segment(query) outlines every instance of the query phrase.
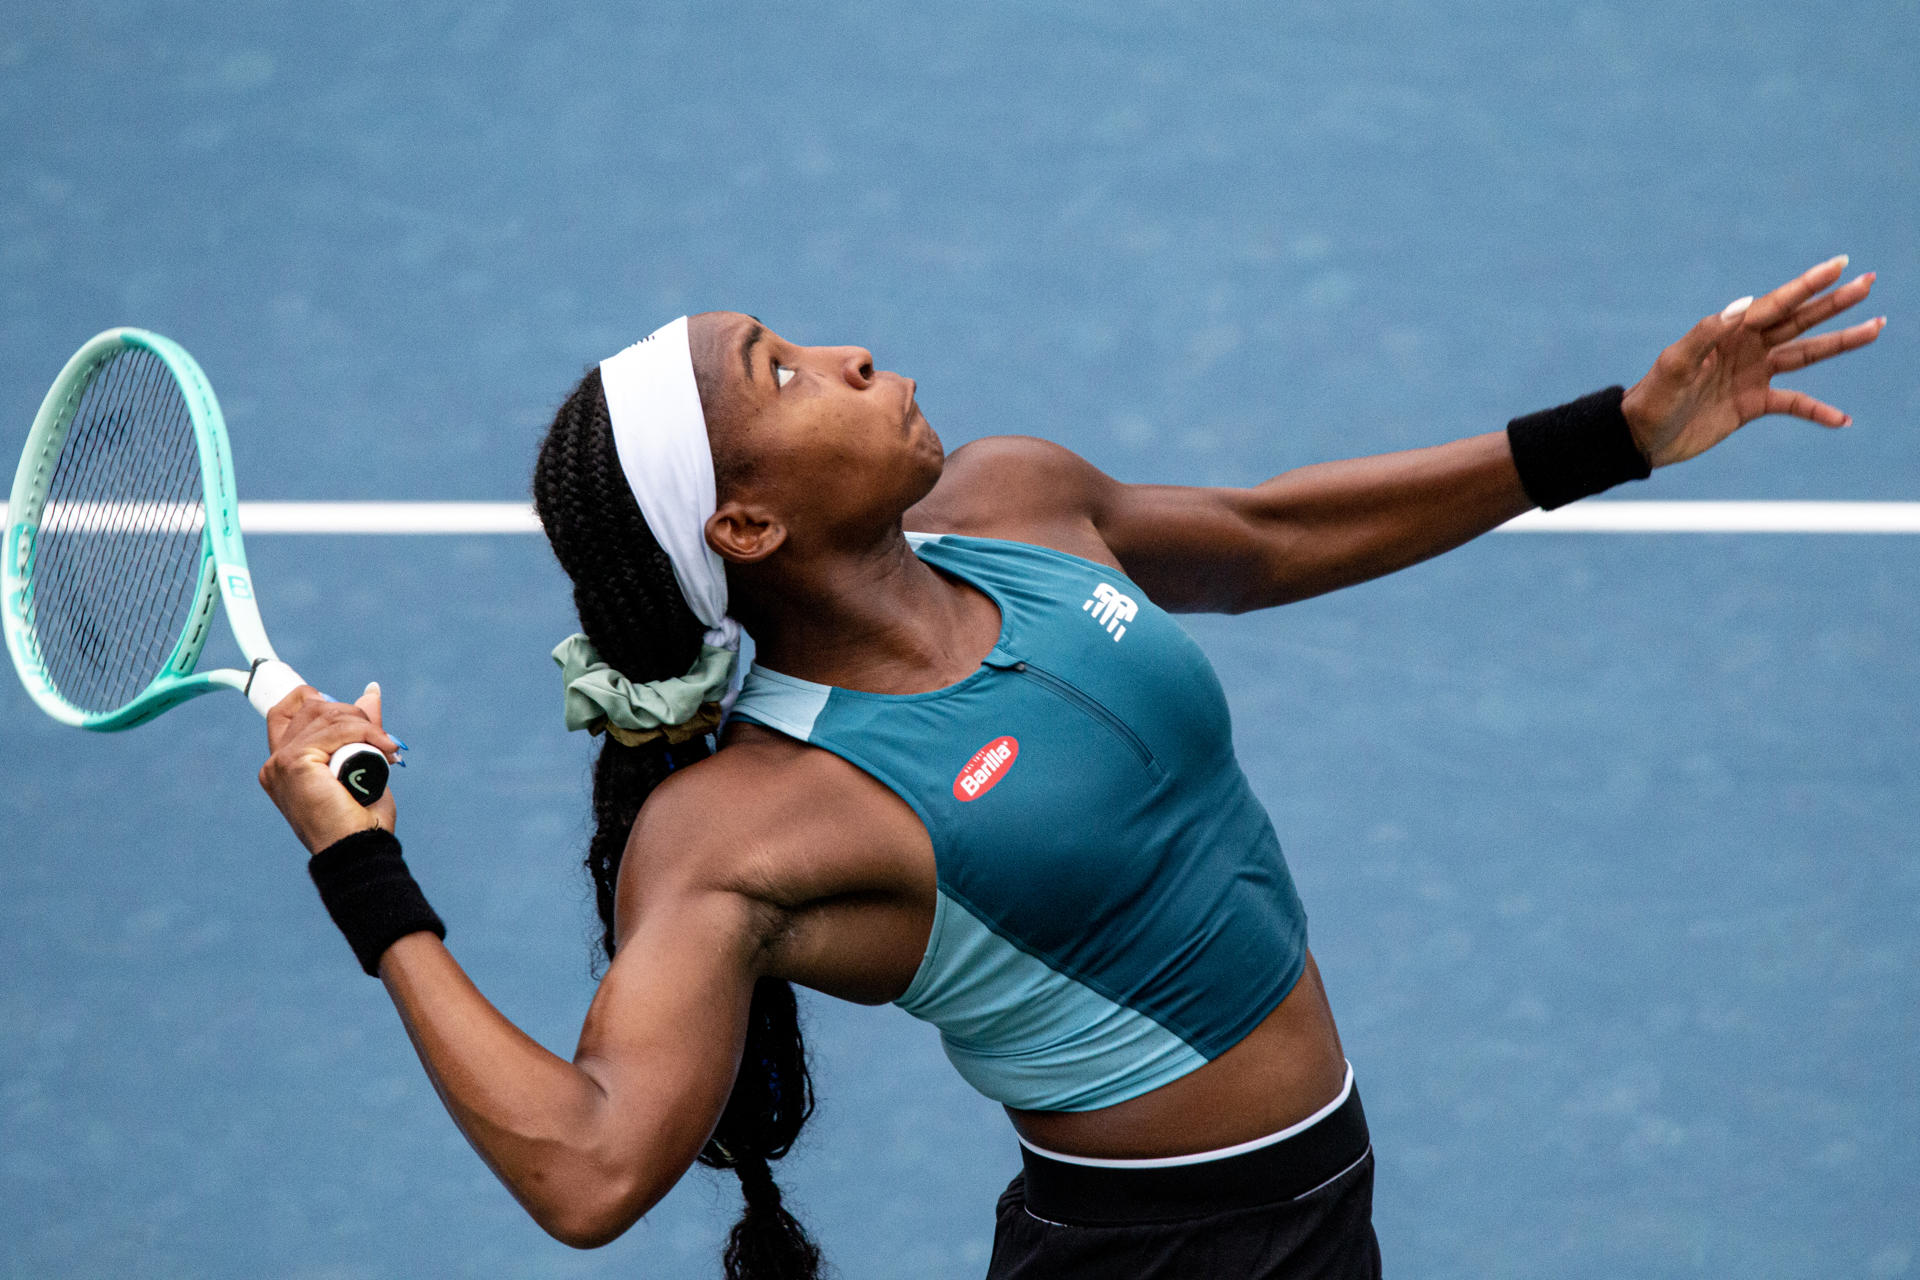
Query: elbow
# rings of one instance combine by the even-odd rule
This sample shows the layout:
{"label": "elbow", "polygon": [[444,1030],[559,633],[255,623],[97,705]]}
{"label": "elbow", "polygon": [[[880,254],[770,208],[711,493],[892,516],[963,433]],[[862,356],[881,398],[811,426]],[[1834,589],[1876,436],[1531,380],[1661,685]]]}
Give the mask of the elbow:
{"label": "elbow", "polygon": [[541,1220],[540,1224],[554,1239],[572,1248],[583,1251],[597,1249],[609,1244],[625,1232],[632,1223],[584,1218],[565,1217]]}
{"label": "elbow", "polygon": [[597,1249],[613,1242],[635,1224],[661,1197],[636,1183],[608,1178],[596,1180],[590,1187],[573,1186],[568,1194],[556,1195],[541,1204],[525,1203],[538,1225],[556,1240],[572,1248],[582,1250]]}
{"label": "elbow", "polygon": [[598,1249],[613,1242],[628,1230],[642,1216],[641,1212],[625,1211],[611,1204],[558,1207],[534,1214],[535,1220],[548,1234],[561,1243],[578,1250]]}
{"label": "elbow", "polygon": [[498,1131],[512,1139],[495,1144],[503,1157],[487,1162],[534,1222],[558,1242],[579,1250],[598,1249],[616,1240],[644,1216],[671,1189],[687,1165],[672,1166],[654,1144],[630,1137],[629,1126],[608,1123],[602,1115],[587,1113],[560,1126],[544,1115]]}

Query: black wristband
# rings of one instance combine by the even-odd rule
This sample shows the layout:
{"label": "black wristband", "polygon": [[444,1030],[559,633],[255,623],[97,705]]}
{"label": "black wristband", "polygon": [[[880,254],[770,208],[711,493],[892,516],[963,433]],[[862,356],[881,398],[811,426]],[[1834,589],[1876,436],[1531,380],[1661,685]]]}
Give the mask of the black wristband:
{"label": "black wristband", "polygon": [[351,835],[311,856],[308,869],[330,916],[345,936],[367,975],[377,975],[379,960],[389,946],[405,935],[428,930],[444,940],[446,927],[427,902],[405,864],[397,837],[377,826]]}
{"label": "black wristband", "polygon": [[1633,438],[1621,408],[1624,390],[1616,385],[1558,407],[1513,419],[1506,428],[1512,453],[1525,493],[1540,509],[1551,510],[1625,482],[1647,478],[1652,470]]}

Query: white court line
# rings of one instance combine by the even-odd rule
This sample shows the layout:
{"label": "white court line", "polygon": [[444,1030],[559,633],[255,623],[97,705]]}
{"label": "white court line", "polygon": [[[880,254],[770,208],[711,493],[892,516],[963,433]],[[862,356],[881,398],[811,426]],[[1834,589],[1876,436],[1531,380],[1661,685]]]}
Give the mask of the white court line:
{"label": "white court line", "polygon": [[[1530,512],[1501,527],[1501,532],[1628,533],[1920,533],[1920,502],[1614,501],[1580,503],[1552,512]],[[530,506],[514,503],[241,503],[243,530],[247,533],[491,534],[540,532]]]}
{"label": "white court line", "polygon": [[[1816,501],[1629,501],[1605,499],[1576,504],[1553,512],[1530,512],[1500,527],[1499,533],[1839,533],[1920,534],[1920,502]],[[530,534],[541,531],[529,504],[510,502],[241,502],[241,522],[245,534],[469,535]]]}
{"label": "white court line", "polygon": [[1532,511],[1502,526],[1500,532],[1545,533],[1845,533],[1920,534],[1920,502],[1822,501],[1599,501],[1572,504],[1552,512]]}
{"label": "white court line", "polygon": [[241,526],[244,534],[522,534],[542,532],[530,504],[505,502],[240,502]]}
{"label": "white court line", "polygon": [[[521,534],[541,532],[530,504],[499,502],[242,502],[238,505],[244,534],[323,534],[392,535],[447,534]],[[196,531],[200,526],[198,509],[178,504],[85,502],[54,505],[42,513],[41,526],[45,530],[135,531],[156,526]],[[0,524],[8,508],[0,504]]]}

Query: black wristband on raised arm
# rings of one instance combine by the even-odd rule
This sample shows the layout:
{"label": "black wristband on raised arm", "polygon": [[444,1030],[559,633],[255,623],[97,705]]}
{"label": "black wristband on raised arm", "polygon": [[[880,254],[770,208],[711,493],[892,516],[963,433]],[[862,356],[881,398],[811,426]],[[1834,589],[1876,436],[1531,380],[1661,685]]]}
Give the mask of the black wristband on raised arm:
{"label": "black wristband on raised arm", "polygon": [[1507,431],[1515,464],[1527,495],[1540,509],[1551,510],[1629,480],[1647,479],[1652,469],[1635,442],[1621,408],[1624,391],[1618,384],[1560,406],[1510,420]]}
{"label": "black wristband on raised arm", "polygon": [[387,948],[404,935],[427,930],[444,940],[446,927],[427,902],[405,864],[397,837],[377,826],[351,835],[311,856],[308,868],[328,913],[345,936],[366,974],[377,977],[379,961]]}

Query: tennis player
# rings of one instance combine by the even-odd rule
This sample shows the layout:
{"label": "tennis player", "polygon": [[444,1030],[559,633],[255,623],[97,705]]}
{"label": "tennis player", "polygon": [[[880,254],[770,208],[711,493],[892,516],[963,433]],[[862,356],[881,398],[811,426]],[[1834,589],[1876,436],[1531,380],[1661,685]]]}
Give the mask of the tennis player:
{"label": "tennis player", "polygon": [[[1554,507],[1694,456],[1767,413],[1842,428],[1846,414],[1771,379],[1874,341],[1885,317],[1804,337],[1869,295],[1871,274],[1838,287],[1843,258],[1698,322],[1639,379],[1450,445],[1302,468],[1244,490],[1120,484],[1063,448],[1029,437],[984,438],[947,457],[905,379],[856,347],[799,347],[741,313],[676,319],[587,373],[557,414],[534,473],[535,506],[573,588],[583,630],[557,647],[569,725],[601,734],[589,855],[610,960],[571,1062],[551,1054],[502,1017],[464,975],[399,852],[392,796],[363,811],[326,770],[333,749],[362,738],[387,748],[376,687],[354,705],[298,690],[272,712],[263,784],[310,852],[315,883],[367,972],[383,980],[446,1107],[481,1157],[544,1228],[574,1247],[604,1245],[646,1213],[697,1160],[738,1171],[747,1205],[724,1254],[729,1277],[814,1277],[821,1260],[770,1177],[813,1105],[790,982],[863,1004],[896,1003],[934,1025],[963,1078],[1008,1109],[1024,1163],[1000,1203],[990,1277],[1358,1277],[1379,1275],[1368,1129],[1274,830],[1235,760],[1221,686],[1169,612],[1263,609],[1380,576],[1457,546],[1533,507]],[[733,668],[742,628],[758,650],[743,678]]]}

